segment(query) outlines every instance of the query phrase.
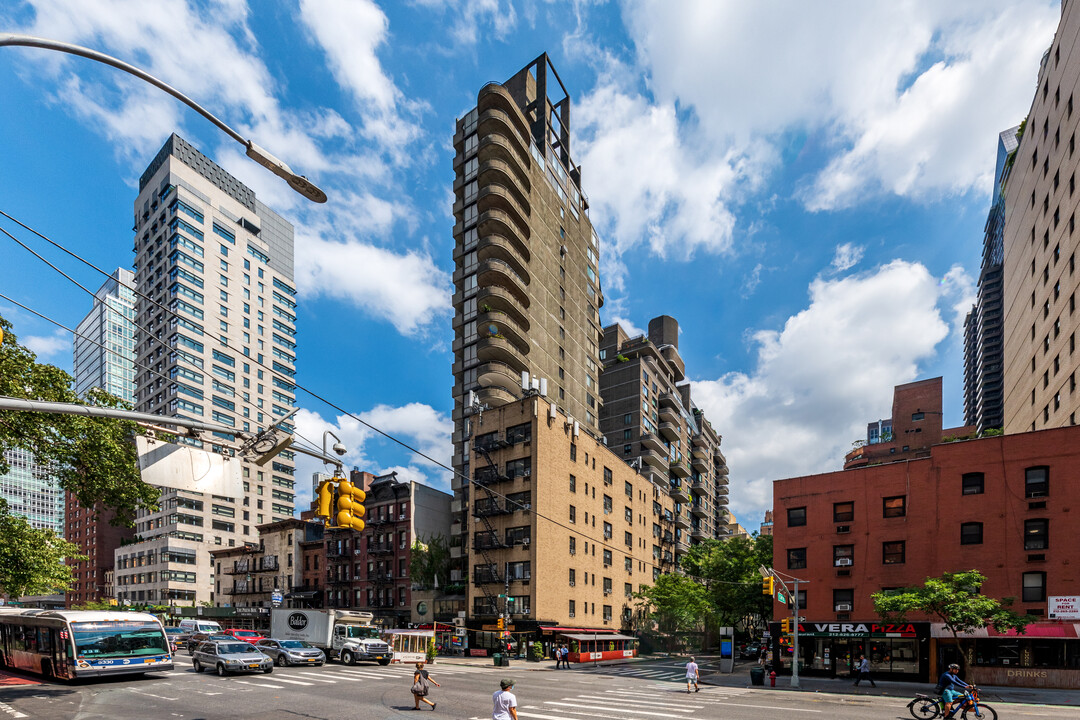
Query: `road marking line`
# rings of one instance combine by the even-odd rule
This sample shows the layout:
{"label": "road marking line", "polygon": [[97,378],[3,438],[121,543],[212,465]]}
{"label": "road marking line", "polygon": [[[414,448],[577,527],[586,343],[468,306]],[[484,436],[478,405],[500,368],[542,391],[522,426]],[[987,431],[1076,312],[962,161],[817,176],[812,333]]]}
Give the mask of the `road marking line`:
{"label": "road marking line", "polygon": [[332,678],[339,680],[357,682],[369,679],[367,678],[354,675],[340,674],[327,674],[327,677]]}
{"label": "road marking line", "polygon": [[622,708],[615,710],[609,707],[597,706],[580,705],[573,703],[567,703],[556,701],[545,701],[544,705],[551,705],[573,707],[578,707],[588,710],[598,710],[612,712],[627,712],[636,714],[663,717],[670,717],[672,713],[685,713],[691,711],[675,708],[671,708],[666,712],[656,712],[649,710],[639,710],[628,708]]}
{"label": "road marking line", "polygon": [[302,685],[306,686],[310,686],[314,683],[304,681],[294,680],[279,677],[275,677],[274,680],[276,682],[285,682],[291,684]]}
{"label": "road marking line", "polygon": [[277,689],[284,689],[284,686],[275,685],[267,683],[257,683],[248,681],[238,680],[233,681],[240,684],[251,685],[257,687]]}
{"label": "road marking line", "polygon": [[[297,677],[303,677],[306,680],[315,682],[332,683],[336,683],[336,680],[327,679],[320,677],[316,677],[311,674],[304,674]],[[291,676],[296,678],[297,676]]]}
{"label": "road marking line", "polygon": [[[645,706],[657,706],[666,708],[670,707],[670,703],[644,700],[634,697],[633,701],[637,704]],[[563,698],[564,700],[573,699],[579,699],[595,701],[609,701],[616,698],[609,697],[601,697],[595,696],[581,695],[574,698]],[[690,709],[704,709],[704,705],[683,704],[682,707]]]}
{"label": "road marking line", "polygon": [[180,698],[172,698],[164,696],[154,694],[136,689],[136,688],[129,687],[125,688],[130,692],[137,694],[143,695],[160,699],[172,701],[178,700]]}
{"label": "road marking line", "polygon": [[26,714],[16,710],[8,704],[4,703],[0,703],[0,710],[2,710],[9,715],[14,718],[25,718],[29,716]]}

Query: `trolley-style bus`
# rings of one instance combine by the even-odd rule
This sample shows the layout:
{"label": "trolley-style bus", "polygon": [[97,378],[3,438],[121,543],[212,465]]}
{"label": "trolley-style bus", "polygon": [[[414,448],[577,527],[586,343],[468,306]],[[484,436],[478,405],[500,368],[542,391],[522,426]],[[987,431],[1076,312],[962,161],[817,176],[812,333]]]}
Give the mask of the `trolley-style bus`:
{"label": "trolley-style bus", "polygon": [[0,666],[37,673],[54,678],[68,680],[79,678],[169,670],[174,667],[169,642],[160,621],[152,614],[117,611],[62,611],[4,608],[0,612]]}

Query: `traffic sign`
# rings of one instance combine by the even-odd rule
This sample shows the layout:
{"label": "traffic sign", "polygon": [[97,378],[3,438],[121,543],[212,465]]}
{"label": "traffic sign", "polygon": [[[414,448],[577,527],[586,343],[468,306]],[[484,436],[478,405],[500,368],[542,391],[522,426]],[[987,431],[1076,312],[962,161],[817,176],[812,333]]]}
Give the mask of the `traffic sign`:
{"label": "traffic sign", "polygon": [[283,600],[283,593],[276,591],[272,593],[272,604],[274,607],[278,607],[282,604]]}

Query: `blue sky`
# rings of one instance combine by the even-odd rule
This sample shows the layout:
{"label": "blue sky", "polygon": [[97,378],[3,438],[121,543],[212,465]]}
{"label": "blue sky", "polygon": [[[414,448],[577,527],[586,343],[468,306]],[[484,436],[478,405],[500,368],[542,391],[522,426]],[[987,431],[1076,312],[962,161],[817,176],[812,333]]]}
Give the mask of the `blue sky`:
{"label": "blue sky", "polygon": [[[138,65],[182,90],[327,190],[329,203],[312,206],[242,155],[241,148],[170,97],[110,68],[40,50],[0,47],[0,208],[105,267],[130,266],[132,205],[139,175],[170,132],[177,131],[246,183],[296,225],[301,383],[439,459],[448,462],[451,400],[452,135],[455,118],[470,109],[482,84],[506,79],[542,52],[548,52],[571,94],[573,150],[602,240],[603,320],[642,329],[658,313],[676,316],[693,393],[723,437],[732,477],[732,510],[751,529],[771,502],[772,479],[836,469],[867,421],[888,415],[893,385],[943,374],[947,424],[962,424],[960,329],[973,297],[999,131],[1020,122],[1030,105],[1040,57],[1052,39],[1060,10],[1057,0],[878,3],[526,1],[488,0],[303,0],[299,2],[79,0],[5,2],[0,27],[89,46]],[[446,472],[377,438],[354,421],[301,393],[299,427],[309,438],[333,428],[350,448],[349,463],[448,487]],[[5,238],[3,292],[72,327],[89,308],[83,293]],[[25,313],[0,304],[20,335],[47,360],[70,369],[71,338]],[[102,278],[54,253],[48,255],[93,290]]]}

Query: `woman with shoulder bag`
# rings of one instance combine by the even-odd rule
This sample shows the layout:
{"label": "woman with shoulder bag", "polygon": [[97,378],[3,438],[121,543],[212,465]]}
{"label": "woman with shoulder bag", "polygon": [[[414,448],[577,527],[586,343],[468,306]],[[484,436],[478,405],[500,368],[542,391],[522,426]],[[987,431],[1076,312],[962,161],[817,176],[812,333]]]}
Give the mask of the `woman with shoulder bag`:
{"label": "woman with shoulder bag", "polygon": [[426,702],[434,711],[437,704],[427,699],[427,695],[429,691],[429,683],[434,684],[437,688],[442,686],[432,679],[429,674],[424,668],[424,662],[417,662],[413,679],[412,692],[414,696],[415,705],[414,709],[420,710],[420,701]]}

